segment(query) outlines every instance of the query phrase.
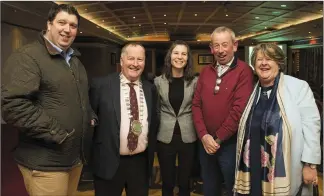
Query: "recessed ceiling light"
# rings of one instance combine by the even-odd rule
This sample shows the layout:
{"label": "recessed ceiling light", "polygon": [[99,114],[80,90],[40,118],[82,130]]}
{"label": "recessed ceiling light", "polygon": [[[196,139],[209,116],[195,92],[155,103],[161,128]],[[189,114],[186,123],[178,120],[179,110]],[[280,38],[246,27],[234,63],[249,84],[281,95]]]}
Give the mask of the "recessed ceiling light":
{"label": "recessed ceiling light", "polygon": [[102,22],[105,22],[105,20],[102,20]]}
{"label": "recessed ceiling light", "polygon": [[282,4],[281,7],[288,7],[284,4]]}
{"label": "recessed ceiling light", "polygon": [[259,19],[259,17],[255,17],[255,19]]}
{"label": "recessed ceiling light", "polygon": [[267,27],[264,28],[267,29]]}
{"label": "recessed ceiling light", "polygon": [[310,34],[312,32],[307,32]]}
{"label": "recessed ceiling light", "polygon": [[137,18],[135,17],[134,15],[133,19]]}
{"label": "recessed ceiling light", "polygon": [[163,23],[166,24],[168,23]]}
{"label": "recessed ceiling light", "polygon": [[141,24],[138,25],[141,26]]}
{"label": "recessed ceiling light", "polygon": [[166,14],[163,15],[166,16]]}
{"label": "recessed ceiling light", "polygon": [[81,34],[84,32],[80,31],[80,35]]}
{"label": "recessed ceiling light", "polygon": [[194,15],[197,16],[197,14]]}
{"label": "recessed ceiling light", "polygon": [[229,14],[226,14],[226,18],[228,15]]}
{"label": "recessed ceiling light", "polygon": [[85,8],[85,11],[87,11],[87,8]]}

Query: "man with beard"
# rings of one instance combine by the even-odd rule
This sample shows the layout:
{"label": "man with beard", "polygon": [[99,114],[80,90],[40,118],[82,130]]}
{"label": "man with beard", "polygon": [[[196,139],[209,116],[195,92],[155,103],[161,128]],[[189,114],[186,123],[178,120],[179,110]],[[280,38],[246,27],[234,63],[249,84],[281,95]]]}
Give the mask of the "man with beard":
{"label": "man with beard", "polygon": [[211,41],[210,48],[215,59],[214,63],[204,68],[200,74],[196,90],[194,95],[192,107],[193,118],[197,133],[200,140],[199,151],[203,183],[203,191],[205,196],[209,196],[222,195],[222,180],[224,179],[227,192],[228,195],[233,195],[232,190],[234,184],[234,180],[236,151],[236,135],[240,118],[253,88],[253,76],[252,69],[244,62],[238,59],[235,53],[237,51],[238,43],[232,30],[226,27],[217,27],[211,35]]}
{"label": "man with beard", "polygon": [[96,116],[91,109],[88,96],[88,83],[86,71],[84,67],[77,57],[81,54],[70,47],[78,32],[80,17],[77,11],[73,6],[62,4],[53,6],[49,12],[46,31],[40,33],[38,40],[15,51],[8,59],[2,73],[2,110],[3,120],[19,129],[19,142],[14,153],[15,159],[22,174],[28,195],[74,195],[77,188],[84,160],[82,147],[84,133],[89,127],[90,122],[94,125]]}
{"label": "man with beard", "polygon": [[137,43],[129,43],[122,48],[120,61],[121,69],[121,73],[114,73],[102,78],[97,78],[92,82],[90,90],[90,102],[96,114],[97,112],[100,123],[95,129],[93,140],[93,158],[91,164],[93,166],[95,195],[98,196],[121,196],[124,187],[128,196],[148,196],[149,180],[152,169],[156,142],[157,120],[156,113],[157,93],[154,85],[148,81],[140,79],[145,66],[145,50],[143,46]]}

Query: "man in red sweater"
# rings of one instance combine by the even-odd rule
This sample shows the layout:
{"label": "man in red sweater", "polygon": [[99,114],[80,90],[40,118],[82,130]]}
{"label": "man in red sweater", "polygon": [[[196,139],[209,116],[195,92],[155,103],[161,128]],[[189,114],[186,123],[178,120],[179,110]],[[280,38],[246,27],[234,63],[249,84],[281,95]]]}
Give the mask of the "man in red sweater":
{"label": "man in red sweater", "polygon": [[201,142],[199,148],[200,161],[202,173],[204,195],[209,196],[222,195],[222,182],[225,181],[226,190],[228,195],[233,195],[232,190],[234,182],[236,153],[236,135],[240,118],[249,98],[253,88],[253,73],[251,68],[244,62],[238,59],[234,54],[237,51],[238,43],[235,38],[235,33],[230,29],[226,27],[217,27],[211,35],[211,41],[210,48],[215,59],[215,63],[205,67],[201,72],[194,95],[192,106],[193,119],[197,133]]}

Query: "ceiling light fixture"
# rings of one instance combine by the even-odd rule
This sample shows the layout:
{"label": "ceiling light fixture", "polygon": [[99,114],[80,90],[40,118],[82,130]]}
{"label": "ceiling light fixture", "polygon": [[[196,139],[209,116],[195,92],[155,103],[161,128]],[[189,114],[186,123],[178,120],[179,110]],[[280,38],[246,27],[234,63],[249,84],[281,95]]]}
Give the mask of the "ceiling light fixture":
{"label": "ceiling light fixture", "polygon": [[267,27],[264,28],[267,29]]}
{"label": "ceiling light fixture", "polygon": [[85,11],[87,11],[87,8],[85,8]]}
{"label": "ceiling light fixture", "polygon": [[105,22],[105,20],[102,20],[102,22]]}
{"label": "ceiling light fixture", "polygon": [[197,41],[199,42],[202,41],[198,39]]}
{"label": "ceiling light fixture", "polygon": [[137,18],[135,17],[134,15],[133,19]]}
{"label": "ceiling light fixture", "polygon": [[197,16],[197,14],[194,15]]}
{"label": "ceiling light fixture", "polygon": [[168,23],[163,23],[166,25]]}
{"label": "ceiling light fixture", "polygon": [[281,7],[288,7],[284,4],[282,4]]}
{"label": "ceiling light fixture", "polygon": [[307,32],[310,34],[312,32]]}
{"label": "ceiling light fixture", "polygon": [[166,16],[166,14],[163,15]]}
{"label": "ceiling light fixture", "polygon": [[141,24],[138,25],[141,26]]}
{"label": "ceiling light fixture", "polygon": [[255,19],[259,19],[259,17],[255,17]]}
{"label": "ceiling light fixture", "polygon": [[226,14],[226,18],[228,15],[229,14]]}
{"label": "ceiling light fixture", "polygon": [[80,31],[80,35],[81,34],[84,32]]}

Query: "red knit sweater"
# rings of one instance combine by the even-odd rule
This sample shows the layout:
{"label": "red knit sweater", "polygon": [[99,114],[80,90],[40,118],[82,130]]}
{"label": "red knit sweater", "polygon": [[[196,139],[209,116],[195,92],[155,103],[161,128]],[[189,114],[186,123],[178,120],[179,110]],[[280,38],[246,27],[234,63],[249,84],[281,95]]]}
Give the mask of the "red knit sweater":
{"label": "red knit sweater", "polygon": [[237,132],[240,118],[244,110],[250,95],[251,95],[253,88],[253,76],[252,69],[244,62],[235,58],[233,63],[222,78],[222,81],[220,85],[220,89],[218,93],[214,95],[214,89],[217,77],[217,69],[215,69],[213,65],[206,66],[202,71],[200,75],[194,95],[192,106],[193,119],[196,130],[200,139],[206,134],[208,133],[213,136],[218,138],[223,141],[228,139]]}

